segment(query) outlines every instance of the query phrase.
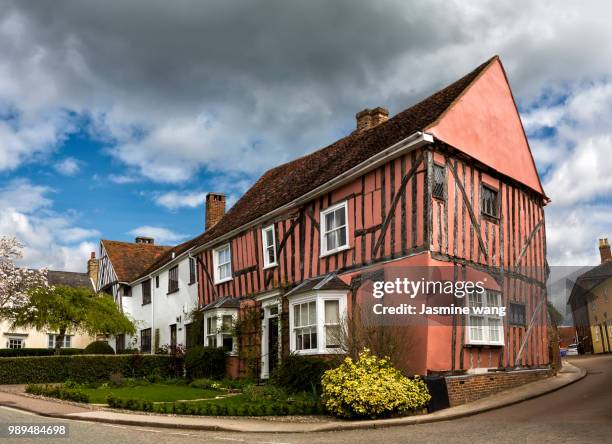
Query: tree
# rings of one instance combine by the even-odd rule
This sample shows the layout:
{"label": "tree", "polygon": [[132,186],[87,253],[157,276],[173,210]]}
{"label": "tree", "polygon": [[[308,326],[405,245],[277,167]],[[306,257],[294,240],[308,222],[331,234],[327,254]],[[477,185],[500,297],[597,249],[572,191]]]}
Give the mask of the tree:
{"label": "tree", "polygon": [[4,315],[13,308],[24,304],[27,300],[27,295],[29,290],[36,287],[47,287],[47,273],[45,269],[39,270],[33,270],[16,266],[15,261],[22,258],[23,245],[16,239],[12,237],[0,237],[0,315]]}
{"label": "tree", "polygon": [[86,333],[90,335],[102,334],[113,335],[124,333],[135,334],[135,328],[133,324],[120,310],[109,295],[99,294],[88,288],[76,288],[65,286],[55,286],[53,287],[39,287],[30,291],[28,300],[22,305],[13,309],[10,317],[13,322],[13,327],[32,327],[38,330],[46,328],[58,332],[55,346],[57,355],[67,331],[77,331]]}

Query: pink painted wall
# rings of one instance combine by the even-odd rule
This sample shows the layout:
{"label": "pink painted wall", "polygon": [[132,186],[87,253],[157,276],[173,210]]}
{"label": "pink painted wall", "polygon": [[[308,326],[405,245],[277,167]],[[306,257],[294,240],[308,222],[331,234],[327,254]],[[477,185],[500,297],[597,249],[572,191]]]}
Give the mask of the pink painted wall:
{"label": "pink painted wall", "polygon": [[544,194],[524,131],[501,63],[497,58],[491,64],[439,121],[426,130],[438,138],[498,171],[526,185],[538,193]]}

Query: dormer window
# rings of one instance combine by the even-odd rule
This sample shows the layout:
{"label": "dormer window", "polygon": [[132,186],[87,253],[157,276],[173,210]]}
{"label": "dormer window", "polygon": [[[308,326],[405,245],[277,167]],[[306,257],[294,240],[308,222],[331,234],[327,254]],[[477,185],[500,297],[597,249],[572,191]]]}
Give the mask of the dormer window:
{"label": "dormer window", "polygon": [[321,255],[323,256],[335,253],[344,250],[348,248],[348,230],[347,203],[343,202],[321,211]]}

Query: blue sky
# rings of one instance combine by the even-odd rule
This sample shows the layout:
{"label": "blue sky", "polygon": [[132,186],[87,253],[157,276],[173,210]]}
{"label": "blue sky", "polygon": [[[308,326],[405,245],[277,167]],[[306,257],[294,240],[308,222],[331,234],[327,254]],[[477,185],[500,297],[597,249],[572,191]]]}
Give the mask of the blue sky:
{"label": "blue sky", "polygon": [[612,143],[612,13],[608,3],[594,1],[589,9],[574,2],[544,0],[537,2],[458,1],[370,2],[355,0],[288,2],[266,0],[256,3],[210,1],[132,2],[54,2],[53,9],[44,3],[7,2],[0,12],[0,235],[16,235],[26,246],[23,265],[82,271],[89,252],[97,249],[99,238],[130,240],[137,234],[154,236],[159,243],[176,243],[201,233],[204,216],[203,201],[206,191],[226,192],[231,205],[264,170],[323,146],[352,131],[356,112],[367,107],[384,106],[396,113],[473,69],[494,54],[500,54],[515,94],[546,192],[554,201],[546,210],[549,260],[552,265],[584,265],[598,262],[597,237],[612,236],[612,177],[607,170]]}

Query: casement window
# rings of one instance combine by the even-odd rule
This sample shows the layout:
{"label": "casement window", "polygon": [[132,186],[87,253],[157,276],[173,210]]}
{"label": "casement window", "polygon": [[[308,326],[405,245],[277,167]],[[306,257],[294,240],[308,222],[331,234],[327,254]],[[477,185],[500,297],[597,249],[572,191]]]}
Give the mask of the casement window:
{"label": "casement window", "polygon": [[221,347],[229,353],[235,353],[233,330],[235,315],[227,310],[220,312],[214,310],[205,316],[206,321],[205,326],[206,346],[213,347]]}
{"label": "casement window", "polygon": [[189,258],[189,271],[190,273],[189,284],[194,284],[197,280],[196,263],[196,259],[194,258]]}
{"label": "casement window", "polygon": [[146,305],[151,303],[151,281],[152,280],[148,279],[144,281],[143,281],[141,285],[142,297],[142,305]]}
{"label": "casement window", "polygon": [[445,199],[446,172],[445,166],[434,164],[433,169],[433,187],[432,189],[433,197],[440,199]]}
{"label": "casement window", "polygon": [[325,210],[321,211],[321,255],[328,255],[348,248],[348,228],[347,203],[345,202],[333,206]]}
{"label": "casement window", "polygon": [[482,214],[494,218],[498,218],[499,214],[498,191],[488,186],[484,185],[481,188],[481,206]]}
{"label": "casement window", "polygon": [[275,228],[273,224],[262,230],[262,241],[264,261],[264,268],[272,267],[277,265],[276,249]]}
{"label": "casement window", "polygon": [[513,325],[525,327],[526,325],[526,313],[524,304],[510,302],[509,307],[509,324]]}
{"label": "casement window", "polygon": [[118,334],[115,339],[116,345],[116,353],[120,353],[126,350],[126,341],[125,334]]}
{"label": "casement window", "polygon": [[179,288],[178,269],[178,265],[177,265],[169,269],[168,276],[168,293],[178,292]]}
{"label": "casement window", "polygon": [[600,335],[599,326],[596,326],[592,329],[594,330],[595,342],[599,342],[600,340]]}
{"label": "casement window", "polygon": [[230,243],[218,248],[213,251],[214,279],[216,284],[228,281],[232,279],[231,258],[230,247]]}
{"label": "casement window", "polygon": [[[48,348],[54,348],[56,347],[57,339],[58,334],[48,334]],[[69,335],[65,335],[62,343],[59,348],[70,348],[71,346],[71,336]]]}
{"label": "casement window", "polygon": [[132,293],[131,288],[129,285],[125,285],[123,286],[123,290],[122,292],[123,296],[127,297],[131,297]]}
{"label": "casement window", "polygon": [[146,353],[150,353],[151,351],[151,328],[147,328],[149,329],[145,329],[141,330],[140,335],[140,348],[141,352]]}
{"label": "casement window", "polygon": [[290,302],[289,322],[290,326],[290,350],[299,354],[320,354],[339,353],[342,342],[341,329],[341,317],[346,313],[346,295],[336,294],[316,293]]}
{"label": "casement window", "polygon": [[160,279],[158,274],[156,277],[155,275],[155,284],[156,288],[159,288],[160,286]]}
{"label": "casement window", "polygon": [[499,314],[484,314],[476,313],[472,310],[477,307],[501,307],[501,293],[488,290],[482,293],[473,293],[468,296],[467,300],[470,311],[466,328],[468,331],[468,343],[474,345],[504,345],[503,320]]}
{"label": "casement window", "polygon": [[25,342],[23,338],[10,338],[10,336],[7,342],[7,348],[13,349],[17,349],[24,348],[25,344]]}

